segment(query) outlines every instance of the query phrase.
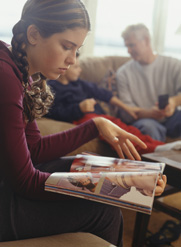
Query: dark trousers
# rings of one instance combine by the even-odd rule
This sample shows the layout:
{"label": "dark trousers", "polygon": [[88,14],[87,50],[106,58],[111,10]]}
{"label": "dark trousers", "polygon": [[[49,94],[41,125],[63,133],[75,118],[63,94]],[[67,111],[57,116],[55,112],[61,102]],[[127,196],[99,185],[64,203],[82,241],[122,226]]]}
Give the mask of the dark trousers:
{"label": "dark trousers", "polygon": [[[31,238],[71,232],[90,232],[104,239],[117,246],[122,246],[122,239],[123,223],[120,208],[83,199],[72,198],[71,200],[64,200],[55,202],[47,201],[49,202],[28,200],[18,196],[8,189],[3,191],[4,201],[4,208],[0,203],[1,217],[2,221],[0,223],[0,241],[4,241]],[[72,157],[68,158],[63,158],[44,164],[38,165],[36,168],[42,171],[57,172],[65,172],[70,170],[70,166],[72,162]]]}

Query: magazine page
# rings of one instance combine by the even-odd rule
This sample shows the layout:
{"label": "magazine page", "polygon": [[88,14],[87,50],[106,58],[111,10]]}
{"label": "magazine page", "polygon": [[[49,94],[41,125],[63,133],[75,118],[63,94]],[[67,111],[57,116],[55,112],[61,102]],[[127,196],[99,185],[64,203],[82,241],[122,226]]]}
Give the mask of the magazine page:
{"label": "magazine page", "polygon": [[113,205],[120,207],[129,208],[138,211],[150,214],[152,209],[156,184],[159,172],[155,171],[149,171],[145,172],[97,172],[93,173],[87,172],[88,173],[83,172],[77,173],[73,172],[65,173],[53,173],[47,180],[45,184],[45,190],[54,192],[61,193],[83,198],[101,202]]}
{"label": "magazine page", "polygon": [[79,154],[81,155],[77,155],[71,166],[71,172],[99,172],[103,171],[108,172],[121,172],[128,171],[126,172],[151,171],[156,171],[162,174],[164,169],[165,165],[164,163],[149,162],[139,161],[124,159],[116,158],[91,155],[83,155]]}

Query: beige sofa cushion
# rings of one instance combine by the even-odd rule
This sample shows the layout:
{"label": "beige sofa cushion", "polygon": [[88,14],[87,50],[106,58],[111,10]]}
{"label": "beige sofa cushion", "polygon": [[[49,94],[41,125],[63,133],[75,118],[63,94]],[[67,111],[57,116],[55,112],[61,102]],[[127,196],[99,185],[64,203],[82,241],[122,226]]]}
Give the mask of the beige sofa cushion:
{"label": "beige sofa cushion", "polygon": [[38,238],[34,238],[25,240],[13,241],[4,242],[0,243],[0,247],[112,247],[115,245],[112,245],[108,242],[92,234],[88,233],[85,233],[79,232],[77,233],[69,233],[56,235]]}
{"label": "beige sofa cushion", "polygon": [[[82,71],[80,77],[82,79],[97,84],[98,87],[104,88],[109,90],[112,91],[113,95],[117,96],[117,88],[115,76],[117,69],[130,59],[129,57],[113,56],[106,56],[104,57],[88,57],[80,59],[80,65],[82,69]],[[98,101],[103,109],[108,115],[115,116],[117,115],[118,108],[117,106],[113,106],[102,101]]]}
{"label": "beige sofa cushion", "polygon": [[113,56],[107,56],[105,57],[91,57],[81,58],[80,56],[80,65],[82,69],[82,71],[80,77],[81,79],[96,83],[99,86],[103,86],[99,84],[101,83],[101,82],[107,73],[110,69],[114,71],[115,71],[122,65],[126,62],[130,60],[130,58],[129,57]]}

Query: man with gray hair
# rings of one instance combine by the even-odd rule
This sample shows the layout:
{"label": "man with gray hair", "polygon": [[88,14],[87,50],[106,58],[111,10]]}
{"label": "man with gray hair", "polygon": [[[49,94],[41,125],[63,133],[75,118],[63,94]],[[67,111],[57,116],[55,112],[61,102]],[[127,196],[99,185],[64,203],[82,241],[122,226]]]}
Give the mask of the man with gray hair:
{"label": "man with gray hair", "polygon": [[[175,58],[155,54],[152,49],[150,34],[148,28],[142,24],[128,26],[122,33],[122,35],[125,44],[132,59],[118,69],[116,74],[118,93],[121,100],[134,108],[138,119],[130,118],[124,111],[120,112],[120,118],[128,124],[131,124],[138,128],[144,134],[148,134],[154,139],[162,141],[165,141],[167,135],[168,136],[173,138],[181,136],[181,111],[177,110],[181,103],[181,61]],[[164,99],[168,97],[168,101],[164,106],[159,106],[158,99],[161,94]]]}

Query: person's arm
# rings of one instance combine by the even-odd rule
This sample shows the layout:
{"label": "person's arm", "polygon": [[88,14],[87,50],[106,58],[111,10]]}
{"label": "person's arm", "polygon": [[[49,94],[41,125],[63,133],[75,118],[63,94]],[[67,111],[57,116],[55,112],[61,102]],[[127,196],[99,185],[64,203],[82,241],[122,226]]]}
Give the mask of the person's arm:
{"label": "person's arm", "polygon": [[139,118],[137,116],[137,112],[141,109],[137,107],[132,107],[128,105],[127,105],[121,101],[118,97],[114,96],[110,99],[109,103],[111,103],[109,104],[115,105],[119,107],[124,110],[135,119]]}
{"label": "person's arm", "polygon": [[160,120],[164,118],[164,114],[163,111],[158,108],[158,106],[153,106],[153,107],[148,109],[142,108],[141,108],[137,111],[137,115],[138,119],[147,118],[152,118],[156,120]]}
{"label": "person's arm", "polygon": [[32,121],[34,122],[28,124],[26,128],[26,136],[28,144],[32,159],[34,164],[43,163],[52,160],[54,160],[71,152],[87,142],[93,139],[99,135],[97,134],[99,134],[94,122],[90,120],[73,128],[68,130],[64,131],[51,135],[49,135],[42,137],[36,123],[36,121]]}
{"label": "person's arm", "polygon": [[96,103],[95,99],[97,99],[117,106],[123,109],[135,119],[137,118],[136,113],[136,112],[139,108],[129,106],[123,103],[118,97],[114,96],[113,96],[112,92],[106,89],[98,87],[95,83],[85,82],[87,81],[81,81],[83,87],[87,94],[90,98],[81,103],[80,107],[83,112],[89,112],[94,111],[94,106]]}
{"label": "person's arm", "polygon": [[77,103],[72,102],[72,104],[66,105],[59,102],[56,105],[56,100],[55,103],[51,108],[46,116],[53,119],[61,121],[72,122],[81,118],[85,115],[84,114],[81,110],[79,104]]}

